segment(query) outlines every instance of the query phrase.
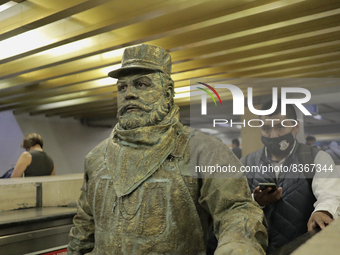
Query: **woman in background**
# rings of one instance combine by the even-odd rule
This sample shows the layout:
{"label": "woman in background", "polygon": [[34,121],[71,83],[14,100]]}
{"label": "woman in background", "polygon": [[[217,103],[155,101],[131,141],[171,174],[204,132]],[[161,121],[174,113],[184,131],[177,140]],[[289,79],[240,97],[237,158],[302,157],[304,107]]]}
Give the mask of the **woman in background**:
{"label": "woman in background", "polygon": [[32,133],[25,136],[23,141],[21,145],[22,148],[26,149],[26,152],[23,152],[19,158],[14,168],[11,178],[18,177],[22,177],[24,173],[24,177],[35,176],[40,176],[55,175],[55,167],[53,161],[50,156],[47,155],[43,150],[43,140],[40,134]]}

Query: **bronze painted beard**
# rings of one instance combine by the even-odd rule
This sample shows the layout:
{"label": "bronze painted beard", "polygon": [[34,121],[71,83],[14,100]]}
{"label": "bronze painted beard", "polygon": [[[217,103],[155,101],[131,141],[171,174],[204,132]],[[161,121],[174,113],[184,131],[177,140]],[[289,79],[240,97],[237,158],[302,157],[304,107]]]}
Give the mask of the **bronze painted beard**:
{"label": "bronze painted beard", "polygon": [[[168,102],[166,102],[164,98],[162,98],[154,104],[149,106],[142,103],[138,102],[131,101],[121,106],[118,110],[117,118],[121,127],[126,130],[133,129],[140,127],[150,126],[154,126],[161,122],[170,110],[170,106]],[[135,111],[127,112],[127,107],[133,105],[141,110]]]}

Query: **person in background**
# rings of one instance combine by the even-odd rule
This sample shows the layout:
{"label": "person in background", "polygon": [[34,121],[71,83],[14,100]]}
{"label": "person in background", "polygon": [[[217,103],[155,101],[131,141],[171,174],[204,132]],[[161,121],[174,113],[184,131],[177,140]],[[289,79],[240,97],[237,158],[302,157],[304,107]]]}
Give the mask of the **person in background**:
{"label": "person in background", "polygon": [[340,150],[338,145],[336,141],[332,141],[329,146],[329,149],[326,150],[327,153],[331,155],[330,156],[334,159],[332,160],[339,161],[340,161]]}
{"label": "person in background", "polygon": [[[294,107],[290,103],[286,107],[286,115],[281,115],[281,100],[278,101],[276,110],[268,116],[259,116],[264,123],[261,129],[261,140],[265,147],[240,159],[245,166],[262,168],[267,167],[267,171],[246,172],[250,188],[253,192],[254,200],[263,208],[268,224],[268,230],[269,244],[267,254],[272,252],[310,230],[319,228],[323,229],[340,215],[340,176],[330,155],[316,148],[300,143],[296,139],[300,127]],[[277,187],[276,192],[271,187],[261,190],[259,183],[275,183]],[[262,105],[261,110],[266,110],[272,107],[272,100]],[[286,119],[284,127],[281,122]],[[269,167],[276,170],[268,171]]]}
{"label": "person in background", "polygon": [[306,144],[313,147],[317,147],[315,144],[316,140],[317,139],[313,136],[307,136],[306,139]]}
{"label": "person in background", "polygon": [[239,160],[242,156],[242,151],[239,147],[240,143],[238,139],[236,138],[232,140],[232,149],[233,153],[238,157]]}
{"label": "person in background", "polygon": [[35,176],[42,176],[55,175],[55,168],[54,163],[50,156],[45,152],[43,150],[43,141],[42,137],[38,134],[34,133],[30,133],[24,137],[23,141],[21,145],[22,148],[26,149],[26,152],[23,152],[19,158],[14,168],[11,178],[19,177],[26,176],[24,177]]}

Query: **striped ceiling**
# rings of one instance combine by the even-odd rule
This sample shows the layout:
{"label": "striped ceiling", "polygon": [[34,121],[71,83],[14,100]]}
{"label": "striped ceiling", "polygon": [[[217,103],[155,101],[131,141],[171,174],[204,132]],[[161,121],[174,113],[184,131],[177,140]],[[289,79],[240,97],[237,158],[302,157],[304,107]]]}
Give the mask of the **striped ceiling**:
{"label": "striped ceiling", "polygon": [[[0,111],[13,110],[15,114],[29,113],[31,115],[59,116],[63,118],[83,119],[116,116],[116,88],[114,79],[106,77],[109,71],[119,66],[124,47],[142,43],[147,43],[161,46],[170,52],[173,62],[173,77],[177,94],[174,101],[181,106],[189,105],[189,98],[180,94],[186,92],[192,78],[207,77],[219,79],[236,77],[257,78],[292,77],[296,78],[339,77],[340,73],[340,0],[285,0],[277,1],[269,0],[146,0],[40,0],[12,1],[0,0]],[[254,89],[257,95],[269,93],[268,89]]]}

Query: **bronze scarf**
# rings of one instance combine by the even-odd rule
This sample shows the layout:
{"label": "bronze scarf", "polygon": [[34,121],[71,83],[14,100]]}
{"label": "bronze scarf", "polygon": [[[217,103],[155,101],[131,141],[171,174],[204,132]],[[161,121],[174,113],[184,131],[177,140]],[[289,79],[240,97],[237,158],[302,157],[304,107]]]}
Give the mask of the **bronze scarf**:
{"label": "bronze scarf", "polygon": [[174,149],[177,133],[183,126],[179,120],[179,106],[173,105],[172,109],[158,125],[152,126],[142,127],[130,130],[123,130],[118,123],[111,134],[106,155],[108,169],[112,178],[115,190],[118,197],[126,195],[130,193],[155,172]]}

